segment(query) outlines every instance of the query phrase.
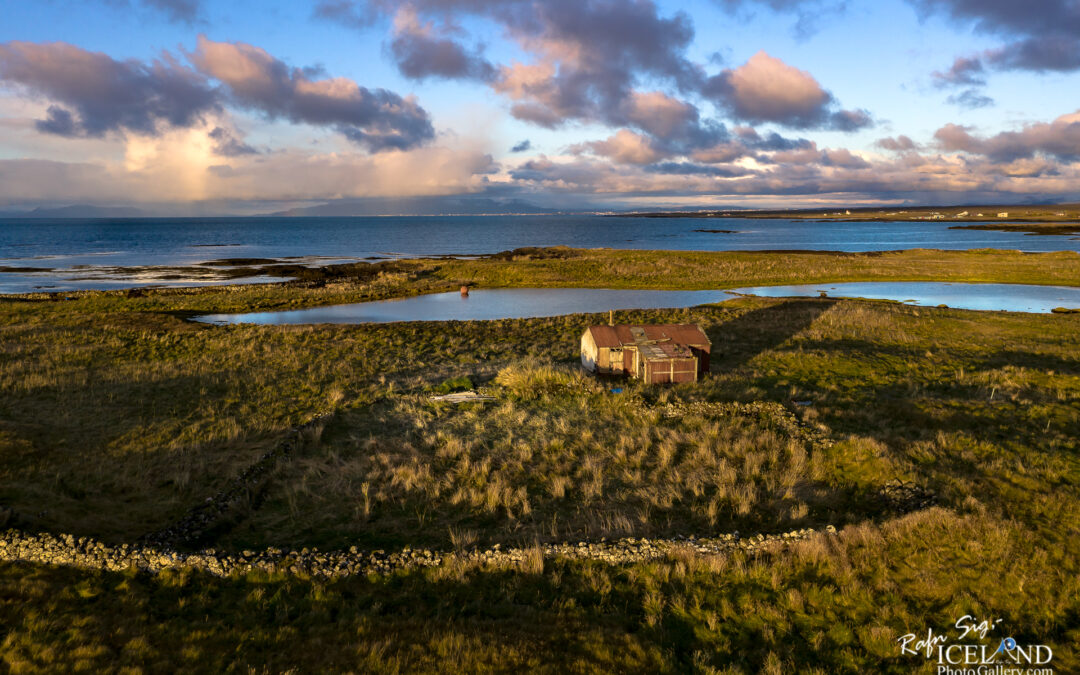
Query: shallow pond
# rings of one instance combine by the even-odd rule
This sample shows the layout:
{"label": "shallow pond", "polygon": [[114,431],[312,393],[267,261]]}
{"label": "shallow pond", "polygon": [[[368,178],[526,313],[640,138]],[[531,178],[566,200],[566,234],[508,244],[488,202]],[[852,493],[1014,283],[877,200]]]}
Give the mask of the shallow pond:
{"label": "shallow pond", "polygon": [[1069,287],[1008,284],[977,284],[930,282],[855,282],[851,283],[794,285],[738,288],[730,292],[769,297],[819,296],[823,293],[831,297],[852,297],[891,300],[922,306],[946,305],[955,308],[977,310],[996,310],[1045,313],[1057,307],[1080,308],[1080,288]]}
{"label": "shallow pond", "polygon": [[732,297],[723,291],[668,291],[568,288],[514,289],[474,289],[468,297],[456,292],[422,295],[399,299],[311,308],[302,310],[232,314],[215,314],[196,317],[198,321],[219,324],[237,323],[276,324],[352,323],[381,323],[403,321],[489,320],[494,319],[542,317],[623,309],[679,308],[724,301]]}
{"label": "shallow pond", "polygon": [[680,308],[723,301],[731,298],[730,292],[772,297],[807,296],[855,297],[895,300],[923,306],[944,305],[962,309],[1047,312],[1056,307],[1080,308],[1080,288],[1005,284],[967,284],[924,282],[864,282],[739,288],[731,291],[675,291],[568,288],[522,289],[475,289],[468,297],[456,292],[422,295],[399,299],[329,306],[298,310],[231,314],[213,314],[196,317],[197,321],[216,324],[245,323],[271,325],[333,323],[382,323],[404,321],[482,320],[543,317],[579,313],[594,313],[617,309]]}

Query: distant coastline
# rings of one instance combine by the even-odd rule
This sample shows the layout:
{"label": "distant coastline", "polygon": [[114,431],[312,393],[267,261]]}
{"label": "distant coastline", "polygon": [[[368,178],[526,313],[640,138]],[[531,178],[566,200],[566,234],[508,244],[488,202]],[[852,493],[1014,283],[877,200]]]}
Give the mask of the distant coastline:
{"label": "distant coastline", "polygon": [[1038,232],[1052,234],[1071,234],[1058,230],[1080,228],[1080,204],[1053,204],[1049,205],[979,205],[957,206],[879,207],[760,210],[723,210],[630,212],[609,214],[618,217],[675,218],[720,218],[808,220],[822,222],[903,222],[928,221],[970,223],[978,225],[972,229],[1022,229],[1024,223],[1046,223],[1048,228],[1055,228],[1055,232]]}

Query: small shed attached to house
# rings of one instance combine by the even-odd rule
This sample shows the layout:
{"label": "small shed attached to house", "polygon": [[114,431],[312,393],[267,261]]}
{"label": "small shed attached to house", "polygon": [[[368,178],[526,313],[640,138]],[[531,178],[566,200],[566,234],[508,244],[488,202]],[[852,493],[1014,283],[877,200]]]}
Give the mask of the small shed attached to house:
{"label": "small shed attached to house", "polygon": [[581,359],[584,368],[590,372],[638,378],[648,383],[689,382],[696,381],[702,373],[708,373],[711,343],[701,328],[694,324],[669,324],[665,325],[608,325],[590,326],[581,337]]}

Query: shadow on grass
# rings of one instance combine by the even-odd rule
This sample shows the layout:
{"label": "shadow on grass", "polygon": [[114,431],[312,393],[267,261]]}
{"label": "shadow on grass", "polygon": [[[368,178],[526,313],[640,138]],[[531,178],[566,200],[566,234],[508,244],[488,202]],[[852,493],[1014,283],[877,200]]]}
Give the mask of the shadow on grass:
{"label": "shadow on grass", "polygon": [[705,330],[712,344],[711,373],[723,373],[737,370],[745,366],[760,353],[778,347],[795,335],[810,327],[817,318],[838,302],[830,299],[814,300],[799,299],[786,301],[749,311]]}

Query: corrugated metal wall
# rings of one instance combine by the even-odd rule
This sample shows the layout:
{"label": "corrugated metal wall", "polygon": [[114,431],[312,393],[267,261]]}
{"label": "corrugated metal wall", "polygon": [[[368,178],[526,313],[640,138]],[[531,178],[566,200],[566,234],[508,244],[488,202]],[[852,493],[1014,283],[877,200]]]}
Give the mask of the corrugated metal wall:
{"label": "corrugated metal wall", "polygon": [[654,360],[646,361],[644,371],[644,382],[651,384],[656,384],[676,382],[693,382],[697,380],[697,358],[675,358],[674,359]]}

